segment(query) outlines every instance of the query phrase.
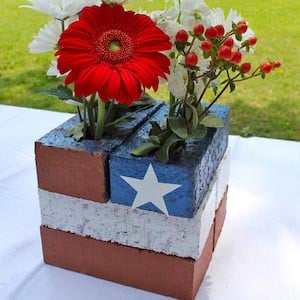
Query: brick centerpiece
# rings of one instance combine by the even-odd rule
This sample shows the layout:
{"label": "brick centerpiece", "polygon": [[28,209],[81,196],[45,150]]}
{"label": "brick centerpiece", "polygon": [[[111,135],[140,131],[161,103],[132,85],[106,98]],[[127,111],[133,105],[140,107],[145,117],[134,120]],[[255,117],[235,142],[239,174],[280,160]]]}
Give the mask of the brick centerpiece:
{"label": "brick centerpiece", "polygon": [[[167,165],[160,164],[152,157],[137,158],[130,155],[130,151],[146,139],[149,127],[143,124],[152,117],[160,122],[167,114],[166,106],[160,103],[149,109],[138,113],[135,121],[120,128],[114,136],[106,136],[98,142],[90,141],[75,142],[72,138],[64,138],[64,131],[79,121],[75,117],[55,129],[36,142],[36,159],[42,222],[41,231],[44,259],[46,263],[90,275],[181,299],[192,300],[195,296],[208,267],[222,229],[226,213],[227,188],[229,172],[229,150],[227,152],[229,108],[222,106],[214,106],[215,113],[224,121],[224,128],[210,129],[205,139],[189,141],[181,156]],[[148,200],[141,205],[133,205],[134,200],[143,201],[144,194]],[[141,192],[146,185],[145,193]]]}

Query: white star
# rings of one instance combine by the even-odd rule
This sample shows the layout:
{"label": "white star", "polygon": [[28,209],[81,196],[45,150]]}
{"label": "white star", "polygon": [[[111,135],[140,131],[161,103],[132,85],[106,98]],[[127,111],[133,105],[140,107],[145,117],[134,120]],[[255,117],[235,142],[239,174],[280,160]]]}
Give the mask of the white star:
{"label": "white star", "polygon": [[121,176],[121,178],[127,182],[131,187],[137,191],[137,194],[132,205],[133,208],[136,208],[142,205],[150,202],[158,208],[167,215],[169,215],[163,196],[173,191],[181,186],[177,184],[171,184],[158,182],[157,177],[153,168],[151,163],[150,164],[145,175],[143,179],[138,179],[129,177]]}

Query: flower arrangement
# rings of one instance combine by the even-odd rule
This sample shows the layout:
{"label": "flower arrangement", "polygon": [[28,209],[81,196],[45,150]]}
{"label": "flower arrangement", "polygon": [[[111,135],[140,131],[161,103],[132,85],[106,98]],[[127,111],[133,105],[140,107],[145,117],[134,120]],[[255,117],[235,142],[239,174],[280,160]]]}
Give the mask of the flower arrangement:
{"label": "flower arrangement", "polygon": [[[111,113],[116,111],[116,106],[131,105],[140,99],[144,94],[146,89],[153,88],[156,92],[160,81],[166,80],[170,94],[168,119],[161,124],[153,121],[148,141],[133,151],[132,155],[141,156],[155,153],[160,162],[168,162],[171,156],[182,148],[188,139],[205,137],[208,127],[223,127],[222,121],[213,114],[212,106],[227,90],[234,91],[237,83],[257,77],[265,78],[267,74],[281,65],[280,61],[267,61],[254,68],[244,58],[253,52],[257,39],[245,20],[235,10],[231,10],[226,18],[221,8],[211,9],[203,0],[174,0],[174,6],[162,11],[155,11],[150,14],[126,11],[123,5],[128,1],[98,1],[94,0],[84,1],[77,0],[59,1],[28,0],[33,6],[26,6],[45,13],[54,18],[39,33],[30,46],[31,52],[41,52],[56,49],[55,55],[58,59],[50,67],[47,75],[65,76],[65,84],[45,92],[70,103],[83,106],[83,116],[79,129],[80,134],[75,136],[79,139],[91,137],[96,140],[101,138],[106,127],[127,120],[124,115],[115,121]],[[209,103],[205,103],[209,89],[213,90],[214,97]],[[74,85],[74,91],[69,87]]]}

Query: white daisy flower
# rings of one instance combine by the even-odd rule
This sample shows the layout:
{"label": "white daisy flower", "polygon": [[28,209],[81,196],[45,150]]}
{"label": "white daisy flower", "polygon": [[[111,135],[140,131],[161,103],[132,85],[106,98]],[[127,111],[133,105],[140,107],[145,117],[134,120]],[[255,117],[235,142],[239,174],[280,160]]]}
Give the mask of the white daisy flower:
{"label": "white daisy flower", "polygon": [[102,2],[99,0],[26,0],[33,5],[23,5],[19,7],[25,8],[29,8],[46,14],[53,18],[60,20],[64,20],[65,19],[76,15],[86,6],[98,5]]}
{"label": "white daisy flower", "polygon": [[168,77],[168,89],[171,93],[171,94],[177,98],[182,99],[185,97],[186,91],[186,87],[187,75],[186,71],[183,66],[179,65],[177,65]]}
{"label": "white daisy flower", "polygon": [[205,2],[205,1],[201,0],[197,1],[191,0],[184,0],[180,2],[181,20],[181,24],[188,30],[192,30],[197,23],[199,23],[203,16],[207,15],[209,13],[210,9]]}
{"label": "white daisy flower", "polygon": [[[65,30],[70,24],[76,20],[77,20],[77,17],[73,17],[75,18],[71,18],[64,21],[57,20],[53,20],[51,21],[42,28],[40,30],[37,36],[35,36],[34,40],[29,45],[30,53],[42,53],[54,50],[56,48],[57,44],[58,41],[63,30],[63,26]],[[62,26],[62,22],[64,23]]]}
{"label": "white daisy flower", "polygon": [[[184,98],[186,94],[188,78],[188,74],[186,69],[183,65],[179,64],[177,64],[177,65],[171,68],[171,73],[168,77],[168,89],[171,93],[174,96],[179,99],[183,99]],[[202,79],[200,77],[199,79],[195,81],[194,92],[197,98],[199,97],[205,87]],[[207,72],[209,64],[209,60],[200,59],[198,65],[197,65],[200,69],[201,71],[197,74],[200,75],[204,73]],[[174,59],[173,63],[177,62]]]}
{"label": "white daisy flower", "polygon": [[58,40],[62,32],[62,26],[61,21],[57,20],[52,20],[42,28],[40,30],[37,36],[36,35],[34,39],[29,45],[30,53],[41,53],[50,51],[54,50],[57,45]]}

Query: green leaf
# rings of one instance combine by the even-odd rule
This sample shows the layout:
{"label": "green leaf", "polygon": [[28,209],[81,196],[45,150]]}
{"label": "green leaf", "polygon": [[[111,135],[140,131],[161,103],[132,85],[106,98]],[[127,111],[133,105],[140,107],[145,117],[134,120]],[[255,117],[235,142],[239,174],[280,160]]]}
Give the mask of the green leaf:
{"label": "green leaf", "polygon": [[149,133],[150,137],[151,136],[153,135],[158,136],[162,131],[159,124],[155,121],[150,121],[150,123],[152,127]]}
{"label": "green leaf", "polygon": [[130,106],[130,108],[139,108],[139,109],[143,107],[147,107],[154,105],[156,102],[156,100],[148,94],[146,92],[138,101],[134,101]]}
{"label": "green leaf", "polygon": [[170,137],[171,134],[172,136],[172,131],[170,130],[164,130],[166,131],[162,131],[158,136],[160,143],[160,144],[164,144],[166,140]]}
{"label": "green leaf", "polygon": [[157,152],[156,155],[158,160],[163,163],[167,163],[169,161],[171,152],[171,148],[174,147],[176,152],[177,147],[176,146],[177,143],[185,141],[177,136],[178,135],[172,134],[166,141],[162,146]]}
{"label": "green leaf", "polygon": [[203,52],[203,55],[204,59],[208,59],[210,56],[210,52]]}
{"label": "green leaf", "polygon": [[134,114],[129,114],[131,115],[126,115],[114,120],[113,122],[105,124],[105,129],[110,129],[114,127],[123,123],[125,123],[134,119],[135,118]]}
{"label": "green leaf", "polygon": [[197,126],[197,128],[193,130],[191,134],[189,134],[188,138],[202,138],[206,136],[207,132],[207,127],[206,129],[205,125],[201,124]]}
{"label": "green leaf", "polygon": [[230,84],[230,91],[231,93],[235,90],[236,86],[232,81]]}
{"label": "green leaf", "polygon": [[157,145],[152,143],[153,142],[147,142],[145,143],[144,143],[139,147],[135,149],[131,152],[132,155],[137,156],[145,156],[152,152],[154,150],[158,148],[158,146]]}
{"label": "green leaf", "polygon": [[235,36],[238,41],[242,41],[242,34],[241,34],[237,32]]}
{"label": "green leaf", "polygon": [[80,141],[84,136],[84,131],[85,125],[84,127],[84,122],[82,122],[80,123],[74,127],[70,129],[65,130],[65,133],[64,133],[66,137],[72,137],[75,139],[73,140]]}
{"label": "green leaf", "polygon": [[169,55],[170,58],[172,59],[176,58],[176,53],[175,52],[171,52]]}
{"label": "green leaf", "polygon": [[184,118],[178,117],[169,117],[168,119],[168,123],[169,127],[173,133],[175,133],[179,138],[186,139],[188,135],[186,125]]}
{"label": "green leaf", "polygon": [[224,126],[223,121],[218,117],[214,115],[207,115],[200,121],[200,125],[201,124],[207,127],[219,128]]}
{"label": "green leaf", "polygon": [[114,103],[113,101],[109,101],[106,105],[106,109],[105,124],[107,124],[111,123],[115,120],[118,110],[119,106]]}
{"label": "green leaf", "polygon": [[72,90],[68,87],[64,85],[60,85],[56,87],[58,88],[53,88],[47,89],[40,91],[41,94],[45,94],[46,95],[55,97],[60,99],[63,101],[67,102],[70,100],[72,100],[81,104],[83,103],[83,100],[79,98],[74,97],[73,94]]}
{"label": "green leaf", "polygon": [[160,144],[160,140],[159,137],[155,135],[151,135],[149,138],[149,141],[155,145],[157,145],[159,148]]}
{"label": "green leaf", "polygon": [[232,71],[235,72],[236,72],[236,71],[238,68],[238,66],[234,64],[232,64]]}
{"label": "green leaf", "polygon": [[198,125],[199,120],[198,117],[198,112],[196,108],[197,107],[195,107],[192,105],[188,103],[187,106],[191,111],[192,123],[192,130],[196,129]]}
{"label": "green leaf", "polygon": [[189,93],[189,94],[193,94],[194,93],[195,85],[194,81],[193,80],[189,80],[188,84],[187,89]]}

